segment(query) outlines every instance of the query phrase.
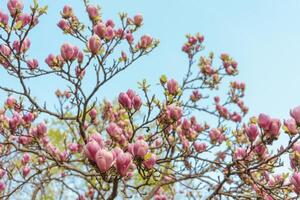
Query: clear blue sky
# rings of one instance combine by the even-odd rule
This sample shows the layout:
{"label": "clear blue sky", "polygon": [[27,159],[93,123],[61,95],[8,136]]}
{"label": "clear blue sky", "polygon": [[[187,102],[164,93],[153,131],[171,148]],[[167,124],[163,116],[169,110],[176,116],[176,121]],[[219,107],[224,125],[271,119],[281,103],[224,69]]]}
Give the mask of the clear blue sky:
{"label": "clear blue sky", "polygon": [[[99,3],[103,9],[103,15],[105,19],[111,18],[116,19],[118,12],[124,11],[132,15],[141,12],[144,16],[144,27],[141,31],[160,39],[161,44],[151,55],[141,60],[105,87],[98,95],[112,97],[117,96],[118,92],[125,90],[130,87],[136,88],[136,82],[144,78],[148,79],[150,83],[155,83],[161,74],[165,73],[169,76],[180,78],[186,66],[186,61],[181,49],[185,34],[199,32],[205,35],[205,45],[209,51],[213,51],[218,55],[223,52],[227,52],[239,62],[240,74],[237,78],[247,83],[246,97],[245,101],[250,108],[250,115],[257,114],[263,111],[277,117],[286,117],[291,107],[300,104],[300,92],[299,88],[300,78],[300,64],[298,60],[300,52],[300,1],[296,0],[253,0],[249,1],[231,0],[224,1],[216,0],[141,0],[137,1],[131,0],[124,1],[116,0],[103,0],[101,1],[90,1]],[[39,26],[32,34],[32,56],[40,58],[41,63],[50,52],[58,53],[61,43],[71,40],[66,36],[55,26],[60,17],[59,12],[65,3],[73,5],[78,16],[84,15],[82,4],[80,0],[40,0],[40,4],[49,4],[49,14],[41,18]],[[49,100],[47,104],[53,104],[54,95],[52,91],[61,84],[53,79],[42,79],[34,82],[33,92],[40,98]],[[0,6],[6,8],[6,1],[1,1]],[[0,83],[7,82],[8,79],[2,78]]]}

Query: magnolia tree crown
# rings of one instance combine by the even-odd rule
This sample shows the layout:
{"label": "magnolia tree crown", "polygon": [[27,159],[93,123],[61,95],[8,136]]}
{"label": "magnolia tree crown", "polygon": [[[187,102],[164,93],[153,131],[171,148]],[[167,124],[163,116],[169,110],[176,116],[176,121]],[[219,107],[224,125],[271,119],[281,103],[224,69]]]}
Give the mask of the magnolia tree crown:
{"label": "magnolia tree crown", "polygon": [[[7,0],[7,10],[0,9],[0,57],[1,73],[5,74],[15,81],[16,88],[11,88],[7,85],[0,85],[0,88],[6,99],[0,110],[0,199],[111,199],[123,199],[127,198],[164,200],[177,198],[188,199],[298,199],[300,194],[300,142],[299,144],[300,106],[290,110],[291,119],[282,120],[263,114],[246,121],[242,119],[248,111],[243,100],[246,84],[231,79],[238,74],[238,63],[226,53],[216,56],[212,53],[207,56],[198,56],[204,47],[204,38],[201,34],[187,35],[182,50],[187,60],[186,72],[179,81],[163,75],[158,79],[159,87],[154,93],[146,80],[139,82],[139,91],[128,90],[116,95],[117,102],[96,99],[98,91],[113,78],[156,48],[159,42],[148,35],[135,36],[143,25],[143,16],[138,14],[131,17],[126,14],[120,14],[119,20],[105,19],[101,16],[100,7],[83,0],[82,4],[90,21],[81,21],[71,6],[65,5],[60,13],[62,19],[56,24],[62,32],[77,41],[77,45],[69,43],[61,43],[60,52],[52,52],[43,60],[39,60],[29,50],[31,46],[31,31],[38,28],[40,19],[47,11],[47,7],[41,5],[35,0],[24,5],[21,0]],[[52,108],[39,101],[30,89],[30,80],[52,76],[65,83],[54,92],[59,102]],[[86,91],[86,79],[94,84]]]}

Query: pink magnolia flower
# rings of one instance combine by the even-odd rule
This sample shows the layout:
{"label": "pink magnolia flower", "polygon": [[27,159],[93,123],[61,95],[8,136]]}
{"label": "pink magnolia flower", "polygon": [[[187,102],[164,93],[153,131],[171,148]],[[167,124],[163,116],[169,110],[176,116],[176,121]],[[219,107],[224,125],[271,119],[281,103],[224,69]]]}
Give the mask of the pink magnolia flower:
{"label": "pink magnolia flower", "polygon": [[284,124],[288,130],[288,132],[294,135],[294,134],[298,133],[297,125],[295,119],[291,118],[291,119],[286,120],[285,119]]}
{"label": "pink magnolia flower", "polygon": [[20,144],[25,145],[31,142],[32,140],[33,139],[27,136],[19,136],[18,141]]}
{"label": "pink magnolia flower", "polygon": [[298,142],[294,144],[292,148],[293,150],[294,151],[298,153],[300,153],[300,142]]}
{"label": "pink magnolia flower", "polygon": [[15,17],[14,16],[22,11],[24,7],[23,2],[20,0],[9,0],[7,4],[7,7],[11,15],[11,16]]}
{"label": "pink magnolia flower", "polygon": [[73,153],[77,153],[79,150],[79,144],[75,143],[72,143],[68,144],[68,149]]}
{"label": "pink magnolia flower", "polygon": [[96,134],[92,134],[89,139],[89,141],[93,141],[94,140],[99,144],[100,148],[104,148],[105,145],[103,140],[100,134],[98,133],[94,133]]}
{"label": "pink magnolia flower", "polygon": [[5,44],[1,44],[0,46],[0,50],[1,54],[2,54],[7,57],[9,57],[11,55],[11,51],[9,47]]}
{"label": "pink magnolia flower", "polygon": [[37,127],[37,132],[38,136],[45,136],[46,132],[47,132],[47,128],[44,122],[42,122],[38,124]]}
{"label": "pink magnolia flower", "polygon": [[19,41],[14,41],[13,43],[13,47],[15,51],[16,49],[16,52],[21,53],[25,53],[30,47],[31,43],[29,39],[27,38],[26,37],[23,41],[22,45],[21,47],[21,42]]}
{"label": "pink magnolia flower", "polygon": [[300,174],[299,172],[295,172],[291,178],[290,181],[294,188],[294,191],[299,194],[300,192]]}
{"label": "pink magnolia flower", "polygon": [[15,106],[17,102],[16,103],[16,99],[11,96],[9,96],[6,101],[7,102],[5,102],[8,107],[10,108],[14,108],[14,106]]}
{"label": "pink magnolia flower", "polygon": [[71,6],[67,5],[66,4],[63,8],[63,10],[61,14],[63,18],[67,18],[65,19],[72,17],[73,15],[73,10]]}
{"label": "pink magnolia flower", "polygon": [[198,141],[197,140],[194,144],[194,147],[197,152],[200,153],[206,150],[207,146],[205,143],[201,143]]}
{"label": "pink magnolia flower", "polygon": [[126,174],[128,173],[128,169],[129,170],[132,163],[132,156],[128,153],[126,153],[120,152],[116,159],[116,168],[118,172],[121,176],[126,176]]}
{"label": "pink magnolia flower", "polygon": [[89,18],[93,21],[97,20],[95,19],[98,18],[100,16],[99,9],[97,6],[92,5],[88,5],[86,11],[88,12]]}
{"label": "pink magnolia flower", "polygon": [[201,93],[197,90],[194,90],[190,96],[190,98],[192,102],[196,102],[202,98],[202,97]]}
{"label": "pink magnolia flower", "polygon": [[104,38],[109,41],[110,40],[115,36],[115,34],[114,29],[110,26],[109,25],[106,29],[106,30]]}
{"label": "pink magnolia flower", "polygon": [[152,43],[153,40],[151,36],[147,35],[145,35],[141,37],[139,44],[138,43],[139,48],[144,49],[146,49],[150,47]]}
{"label": "pink magnolia flower", "polygon": [[133,23],[137,26],[141,26],[143,21],[143,16],[140,14],[136,14],[138,15],[135,15],[133,19]]}
{"label": "pink magnolia flower", "polygon": [[94,140],[89,141],[85,146],[84,149],[85,154],[88,158],[89,159],[93,161],[95,161],[96,155],[97,152],[99,152],[97,151],[101,149],[100,145]]}
{"label": "pink magnolia flower", "polygon": [[111,122],[107,128],[106,129],[106,130],[110,136],[116,138],[121,137],[123,131],[118,125],[113,122]]}
{"label": "pink magnolia flower", "polygon": [[79,50],[78,47],[72,45],[68,43],[64,43],[61,47],[61,54],[62,58],[66,61],[71,61],[77,58]]}
{"label": "pink magnolia flower", "polygon": [[119,147],[115,147],[112,151],[112,152],[115,160],[118,156],[118,155],[122,153],[124,151]]}
{"label": "pink magnolia flower", "polygon": [[222,143],[225,139],[225,137],[223,133],[218,129],[214,128],[215,129],[211,129],[209,133],[209,137],[210,137],[212,143],[217,143],[215,142]]}
{"label": "pink magnolia flower", "polygon": [[167,106],[166,114],[169,119],[177,121],[178,120],[182,117],[182,109],[179,107],[173,104]]}
{"label": "pink magnolia flower", "polygon": [[151,157],[149,159],[145,159],[143,162],[144,166],[148,169],[152,169],[156,163],[156,161],[157,159],[155,154],[151,154]]}
{"label": "pink magnolia flower", "polygon": [[68,155],[67,151],[62,151],[64,152],[59,152],[59,154],[58,154],[61,161],[65,161],[67,159]]}
{"label": "pink magnolia flower", "polygon": [[170,79],[167,83],[167,87],[169,94],[176,95],[178,91],[178,84],[176,80],[172,79]]}
{"label": "pink magnolia flower", "polygon": [[273,138],[278,138],[278,137],[280,133],[280,131],[281,123],[279,119],[271,119],[271,124],[270,122],[268,133],[270,133],[270,136]]}
{"label": "pink magnolia flower", "polygon": [[130,98],[127,93],[122,92],[122,94],[121,92],[118,98],[119,103],[125,108],[130,109],[132,108],[132,102]]}
{"label": "pink magnolia flower", "polygon": [[115,24],[113,20],[112,19],[108,19],[105,24],[108,28],[109,27],[114,28],[115,26]]}
{"label": "pink magnolia flower", "polygon": [[268,130],[271,122],[271,120],[270,116],[269,116],[265,114],[260,114],[258,120],[258,125],[265,130]]}
{"label": "pink magnolia flower", "polygon": [[0,23],[4,24],[2,25],[7,25],[8,23],[8,15],[4,13],[0,10]]}
{"label": "pink magnolia flower", "polygon": [[26,177],[30,172],[30,168],[27,166],[25,166],[22,171],[23,177]]}
{"label": "pink magnolia flower", "polygon": [[67,21],[63,19],[62,19],[58,22],[57,26],[62,30],[65,31],[69,31],[70,30],[70,26],[68,22],[69,21]]}
{"label": "pink magnolia flower", "polygon": [[132,44],[134,40],[134,38],[131,32],[128,32],[125,36],[125,37],[129,44]]}
{"label": "pink magnolia flower", "polygon": [[300,106],[293,108],[290,112],[291,117],[294,118],[298,125],[299,123],[300,125]]}
{"label": "pink magnolia flower", "polygon": [[138,156],[139,157],[144,158],[145,154],[146,155],[148,151],[148,143],[143,140],[144,139],[140,139],[136,141],[133,146],[133,152],[131,152],[134,156]]}
{"label": "pink magnolia flower", "polygon": [[6,187],[5,183],[1,181],[0,182],[0,193],[4,191]]}
{"label": "pink magnolia flower", "polygon": [[28,68],[31,70],[32,70],[36,69],[39,65],[38,60],[34,59],[30,60],[28,60],[27,63]]}
{"label": "pink magnolia flower", "polygon": [[139,110],[142,104],[142,102],[141,98],[137,95],[135,95],[132,100],[132,104],[135,110]]}
{"label": "pink magnolia flower", "polygon": [[80,50],[78,53],[77,59],[78,63],[82,63],[84,58],[84,56],[82,52]]}
{"label": "pink magnolia flower", "polygon": [[22,165],[26,165],[30,160],[30,155],[27,153],[26,152],[23,156],[21,161]]}
{"label": "pink magnolia flower", "polygon": [[258,135],[259,135],[259,131],[256,125],[252,124],[251,124],[245,128],[246,133],[248,137],[251,142],[255,141]]}
{"label": "pink magnolia flower", "polygon": [[21,28],[25,27],[27,25],[31,22],[32,18],[31,15],[30,15],[26,13],[22,13],[19,15],[18,16],[16,21],[21,22],[22,26],[21,24]]}
{"label": "pink magnolia flower", "polygon": [[100,171],[101,172],[103,173],[109,170],[111,167],[114,161],[113,155],[112,152],[108,151],[104,149],[99,149],[96,155],[95,160],[98,167]]}
{"label": "pink magnolia flower", "polygon": [[91,118],[91,119],[95,119],[97,116],[97,110],[94,108],[90,110],[89,115]]}
{"label": "pink magnolia flower", "polygon": [[237,148],[234,154],[234,158],[238,160],[243,159],[247,154],[245,149],[243,148]]}
{"label": "pink magnolia flower", "polygon": [[87,45],[91,53],[94,55],[98,54],[100,50],[102,45],[101,42],[100,38],[96,35],[95,34],[88,40],[88,44]]}
{"label": "pink magnolia flower", "polygon": [[232,121],[237,122],[241,122],[242,118],[241,115],[235,112],[234,112],[230,117]]}
{"label": "pink magnolia flower", "polygon": [[100,38],[104,38],[106,33],[106,27],[107,29],[106,25],[101,22],[99,22],[99,23],[95,25],[93,29],[95,34],[97,34]]}

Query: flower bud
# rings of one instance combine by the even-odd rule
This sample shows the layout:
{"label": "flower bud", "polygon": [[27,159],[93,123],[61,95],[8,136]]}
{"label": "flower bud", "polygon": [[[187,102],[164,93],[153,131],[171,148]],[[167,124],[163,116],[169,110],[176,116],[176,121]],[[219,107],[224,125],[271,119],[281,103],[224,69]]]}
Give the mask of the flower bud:
{"label": "flower bud", "polygon": [[290,114],[292,118],[294,118],[298,125],[299,123],[300,125],[300,106],[296,107],[290,111]]}
{"label": "flower bud", "polygon": [[255,141],[255,140],[259,134],[259,131],[256,125],[252,124],[250,124],[245,130],[248,137],[251,142]]}
{"label": "flower bud", "polygon": [[67,19],[68,18],[72,17],[73,15],[73,10],[71,6],[67,5],[65,5],[61,14],[63,18]]}
{"label": "flower bud", "polygon": [[26,166],[25,166],[22,171],[23,177],[25,178],[30,172],[30,168]]}
{"label": "flower bud", "polygon": [[176,80],[172,79],[170,79],[167,83],[167,87],[169,94],[176,95],[178,91],[178,84]]}
{"label": "flower bud", "polygon": [[97,116],[97,110],[94,108],[90,110],[89,115],[91,118],[91,119],[95,119]]}
{"label": "flower bud", "polygon": [[9,0],[7,4],[7,7],[12,17],[16,16],[19,13],[21,13],[24,7],[23,2],[20,0]]}
{"label": "flower bud", "polygon": [[138,14],[134,16],[133,21],[136,26],[141,26],[143,21],[143,16],[140,14]]}
{"label": "flower bud", "polygon": [[295,119],[292,118],[284,121],[284,125],[285,125],[289,133],[293,135],[297,133],[298,133],[297,125]]}
{"label": "flower bud", "polygon": [[122,93],[124,92],[120,93],[119,97],[118,98],[119,103],[125,108],[127,109],[131,109],[132,107],[132,103],[130,98],[127,93]]}
{"label": "flower bud", "polygon": [[94,55],[98,54],[100,50],[102,45],[101,42],[100,38],[96,35],[94,35],[89,39],[88,43],[88,47],[91,53]]}

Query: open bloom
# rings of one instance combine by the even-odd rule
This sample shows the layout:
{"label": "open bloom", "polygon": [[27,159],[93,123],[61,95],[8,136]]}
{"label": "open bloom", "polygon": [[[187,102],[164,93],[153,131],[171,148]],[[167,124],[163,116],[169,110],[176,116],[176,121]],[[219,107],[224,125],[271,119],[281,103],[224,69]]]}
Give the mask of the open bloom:
{"label": "open bloom", "polygon": [[76,59],[78,55],[79,51],[78,47],[72,45],[68,43],[64,43],[61,47],[61,54],[62,58],[66,61],[70,61]]}
{"label": "open bloom", "polygon": [[96,155],[95,160],[98,167],[100,171],[101,172],[103,173],[109,170],[110,169],[112,165],[114,160],[112,152],[110,152],[104,149],[99,149]]}

